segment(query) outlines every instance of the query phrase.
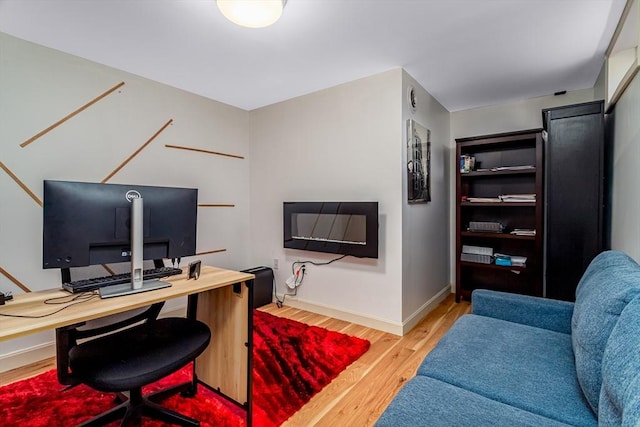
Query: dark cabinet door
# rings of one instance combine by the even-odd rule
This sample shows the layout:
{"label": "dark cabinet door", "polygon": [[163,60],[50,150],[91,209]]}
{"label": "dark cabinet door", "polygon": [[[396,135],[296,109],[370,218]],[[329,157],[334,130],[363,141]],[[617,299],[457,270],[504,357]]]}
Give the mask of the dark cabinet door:
{"label": "dark cabinet door", "polygon": [[546,226],[545,243],[545,288],[547,297],[571,301],[575,300],[575,289],[581,277],[591,260],[604,249],[603,227],[604,149],[604,108],[602,100],[597,102],[543,110],[543,118],[547,135],[545,147],[545,222]]}

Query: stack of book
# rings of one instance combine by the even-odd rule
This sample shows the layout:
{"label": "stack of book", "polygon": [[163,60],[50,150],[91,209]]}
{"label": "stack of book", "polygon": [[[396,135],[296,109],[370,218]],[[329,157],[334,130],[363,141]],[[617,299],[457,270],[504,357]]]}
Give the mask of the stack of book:
{"label": "stack of book", "polygon": [[508,195],[503,195],[499,196],[499,199],[503,202],[535,202],[536,200],[536,194],[512,194]]}
{"label": "stack of book", "polygon": [[460,259],[463,261],[473,262],[485,264],[491,264],[493,261],[493,249],[489,247],[484,247],[468,245],[463,245]]}
{"label": "stack of book", "polygon": [[497,265],[504,266],[525,267],[527,258],[523,256],[519,256],[496,253],[495,256],[495,264]]}

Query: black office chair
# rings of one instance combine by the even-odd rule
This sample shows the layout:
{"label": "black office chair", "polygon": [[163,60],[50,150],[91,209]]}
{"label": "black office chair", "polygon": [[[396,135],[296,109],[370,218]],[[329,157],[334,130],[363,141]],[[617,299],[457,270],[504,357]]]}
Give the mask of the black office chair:
{"label": "black office chair", "polygon": [[[143,396],[142,386],[152,383],[184,367],[204,351],[210,341],[211,333],[207,325],[199,321],[185,318],[157,318],[164,302],[152,305],[143,312],[112,324],[89,328],[84,323],[56,329],[58,379],[61,384],[72,386],[83,383],[99,391],[116,393],[119,405],[80,425],[85,426],[101,426],[122,418],[121,426],[137,423],[144,416],[184,426],[200,426],[198,421],[163,407],[157,403],[178,392],[188,395],[195,394],[195,372],[193,381]],[[126,390],[130,393],[128,398],[123,394]]]}

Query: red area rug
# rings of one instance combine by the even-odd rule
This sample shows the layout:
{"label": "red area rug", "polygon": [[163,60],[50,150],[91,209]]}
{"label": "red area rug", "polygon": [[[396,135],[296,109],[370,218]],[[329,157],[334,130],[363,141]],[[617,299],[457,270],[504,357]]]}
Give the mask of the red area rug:
{"label": "red area rug", "polygon": [[[275,316],[255,310],[254,317],[253,426],[265,427],[278,426],[291,416],[343,370],[368,350],[370,343],[366,340]],[[64,391],[57,381],[55,369],[35,377],[0,387],[0,426],[38,427],[67,426],[78,424],[114,406],[114,394],[97,392],[83,385]],[[200,420],[203,427],[245,426],[244,411],[204,387],[199,386],[198,393],[193,399],[174,396],[164,401],[163,405]],[[145,393],[189,380],[191,371],[188,367],[145,388]],[[167,425],[145,419],[143,425],[157,427]]]}

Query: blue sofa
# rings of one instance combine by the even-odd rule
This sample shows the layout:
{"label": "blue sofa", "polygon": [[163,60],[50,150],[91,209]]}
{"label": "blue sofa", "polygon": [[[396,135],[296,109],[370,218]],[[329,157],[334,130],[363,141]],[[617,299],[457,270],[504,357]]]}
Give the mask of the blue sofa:
{"label": "blue sofa", "polygon": [[577,287],[575,303],[477,289],[472,295],[472,314],[462,316],[423,361],[414,377],[407,382],[376,423],[377,427],[423,426],[640,426],[640,265],[622,252],[608,251],[600,254],[591,263]]}

